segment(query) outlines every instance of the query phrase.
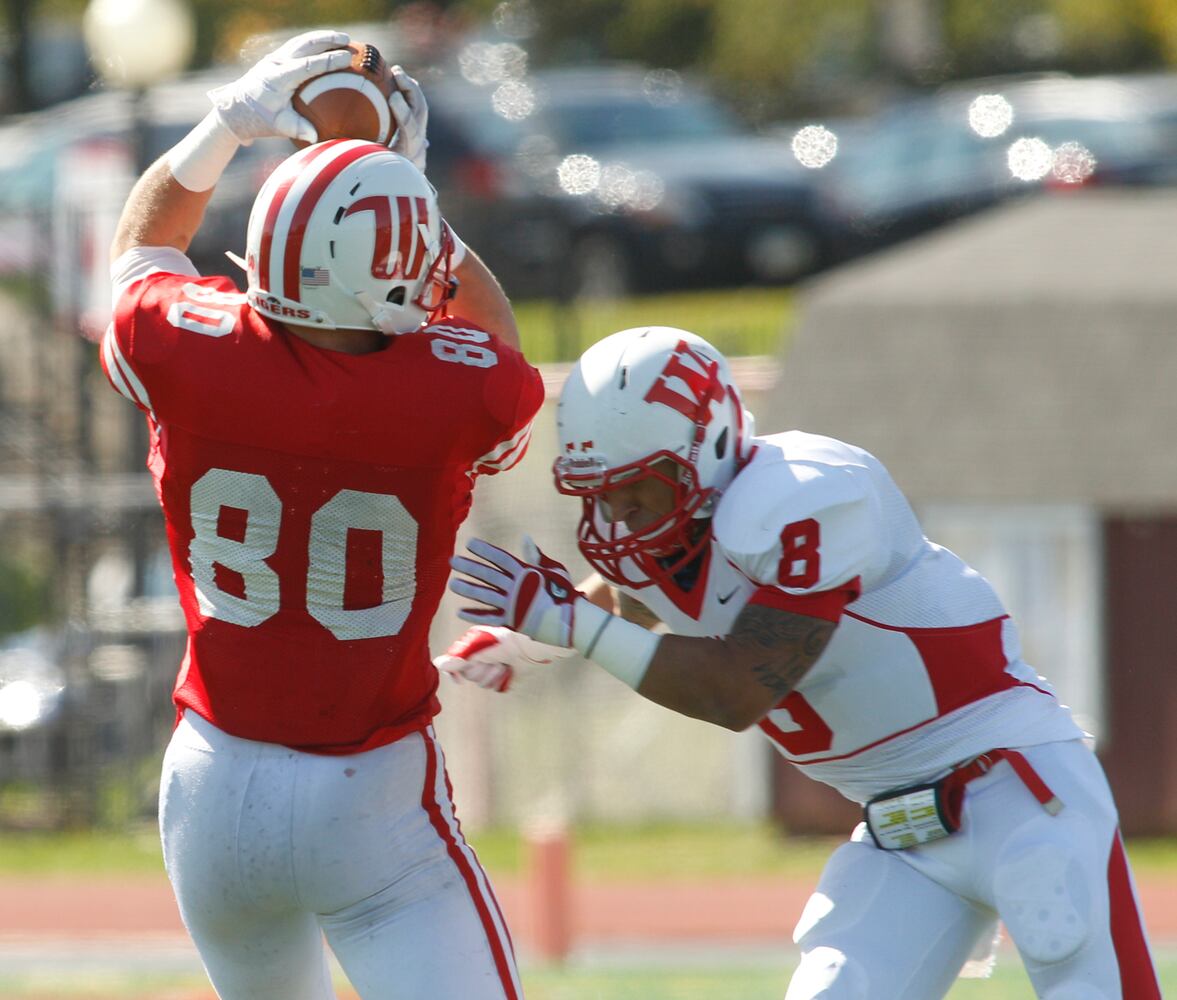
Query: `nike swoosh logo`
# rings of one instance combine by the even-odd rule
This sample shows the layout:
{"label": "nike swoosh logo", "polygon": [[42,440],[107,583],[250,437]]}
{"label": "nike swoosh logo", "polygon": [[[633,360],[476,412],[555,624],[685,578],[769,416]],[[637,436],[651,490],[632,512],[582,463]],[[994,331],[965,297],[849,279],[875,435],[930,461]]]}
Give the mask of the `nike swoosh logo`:
{"label": "nike swoosh logo", "polygon": [[718,602],[722,605],[726,604],[738,591],[740,587],[737,587],[727,594],[718,596]]}

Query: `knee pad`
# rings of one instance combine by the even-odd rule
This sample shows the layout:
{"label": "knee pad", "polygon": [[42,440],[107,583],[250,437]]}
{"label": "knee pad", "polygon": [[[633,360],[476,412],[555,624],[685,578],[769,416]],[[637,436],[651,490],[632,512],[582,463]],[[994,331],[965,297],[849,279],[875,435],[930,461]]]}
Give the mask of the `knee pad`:
{"label": "knee pad", "polygon": [[[1070,853],[1054,844],[1039,843],[1029,848],[1001,855],[994,877],[994,889],[997,908],[1013,940],[1025,958],[1043,964],[1053,964],[1065,960],[1081,948],[1089,935],[1091,899],[1080,865]],[[1102,995],[1093,995],[1092,1000],[1102,1000]]]}
{"label": "knee pad", "polygon": [[837,948],[820,946],[804,954],[800,963],[790,982],[785,1000],[870,1000],[866,971],[852,958]]}

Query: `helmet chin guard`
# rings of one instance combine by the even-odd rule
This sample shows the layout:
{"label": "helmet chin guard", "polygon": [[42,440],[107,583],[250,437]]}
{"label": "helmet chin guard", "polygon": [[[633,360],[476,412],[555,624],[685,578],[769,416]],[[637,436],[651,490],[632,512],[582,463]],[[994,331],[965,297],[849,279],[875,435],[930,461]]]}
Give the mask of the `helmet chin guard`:
{"label": "helmet chin guard", "polygon": [[[552,465],[557,491],[582,499],[582,515],[577,531],[580,553],[608,582],[636,589],[669,580],[703,554],[710,541],[708,520],[724,490],[749,454],[753,417],[744,410],[725,358],[706,341],[686,331],[664,326],[624,330],[603,339],[584,353],[566,382],[558,405],[558,431],[562,452]],[[655,476],[673,486],[673,508],[635,532],[610,517],[607,497],[613,489]]]}
{"label": "helmet chin guard", "polygon": [[451,275],[452,235],[440,215],[433,187],[409,161],[381,145],[355,140],[338,140],[311,145],[288,158],[270,175],[255,200],[249,221],[246,258],[249,301],[257,311],[280,322],[331,329],[369,329],[392,335],[412,332],[444,314],[456,287]]}

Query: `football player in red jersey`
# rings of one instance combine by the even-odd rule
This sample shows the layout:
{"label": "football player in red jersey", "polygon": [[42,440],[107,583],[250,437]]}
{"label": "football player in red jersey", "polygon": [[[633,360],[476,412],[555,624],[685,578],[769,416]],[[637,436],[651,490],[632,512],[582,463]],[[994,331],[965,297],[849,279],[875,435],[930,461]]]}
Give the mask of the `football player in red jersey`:
{"label": "football player in red jersey", "polygon": [[200,277],[185,254],[217,179],[239,145],[268,134],[315,139],[314,130],[289,107],[300,82],[347,63],[346,34],[323,31],[295,37],[233,84],[213,92],[214,111],[137,181],[112,243],[115,318],[102,343],[102,365],[114,387],[144,411],[151,432],[148,464],[160,500],[189,639],[174,693],[179,718],[163,764],[160,817],[165,862],[183,917],[218,994],[227,1000],[325,1000],[334,996],[323,936],[363,998],[515,999],[522,995],[508,932],[485,874],[461,833],[432,719],[439,707],[427,639],[476,476],[507,470],[522,457],[543,392],[539,375],[521,356],[510,306],[489,270],[450,233],[423,173],[426,106],[418,88],[400,74],[409,97],[391,103],[401,126],[393,150],[352,139],[309,145],[279,166],[256,198],[247,230],[247,294],[222,277]]}
{"label": "football player in red jersey", "polygon": [[[1019,950],[1037,996],[1049,1000],[1159,1000],[1160,995],[1107,780],[1069,711],[1021,656],[1017,629],[989,582],[950,551],[928,540],[906,499],[878,458],[849,444],[798,430],[756,437],[725,358],[703,339],[681,329],[647,327],[618,332],[587,350],[566,381],[558,406],[557,490],[582,500],[577,544],[597,574],[580,594],[564,567],[529,546],[522,559],[478,539],[469,546],[475,558],[457,557],[451,590],[477,603],[460,614],[477,625],[437,660],[440,668],[501,691],[515,669],[579,651],[652,702],[737,731],[757,724],[784,758],[864,807],[864,821],[833,854],[793,934],[802,955],[785,1000],[941,1000],[962,970],[986,965],[999,917]],[[664,622],[667,635],[640,626]]]}

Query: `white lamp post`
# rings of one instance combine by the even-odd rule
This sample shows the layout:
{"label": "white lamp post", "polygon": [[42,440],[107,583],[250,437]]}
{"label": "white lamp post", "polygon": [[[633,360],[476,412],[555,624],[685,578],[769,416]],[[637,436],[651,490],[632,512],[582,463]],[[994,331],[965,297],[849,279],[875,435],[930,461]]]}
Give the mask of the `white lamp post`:
{"label": "white lamp post", "polygon": [[192,14],[184,0],[91,0],[84,14],[83,33],[99,73],[109,85],[135,90],[143,89],[177,74],[186,67],[192,54],[194,42],[194,26]]}
{"label": "white lamp post", "polygon": [[[83,34],[96,69],[108,86],[127,91],[129,95],[133,171],[135,176],[141,175],[151,163],[143,98],[151,87],[180,73],[191,60],[195,36],[193,16],[185,0],[90,0],[83,17]],[[135,511],[128,514],[127,534],[134,573],[134,596],[143,593],[147,559],[147,542],[143,520]],[[140,475],[147,444],[146,425],[140,413],[128,409],[126,469]]]}
{"label": "white lamp post", "polygon": [[134,171],[137,176],[149,165],[145,139],[146,124],[143,113],[143,97],[152,86],[176,75],[186,67],[192,55],[195,37],[194,20],[186,0],[90,0],[83,17],[83,33],[95,67],[108,86],[129,91],[131,98],[131,114],[134,149]]}

